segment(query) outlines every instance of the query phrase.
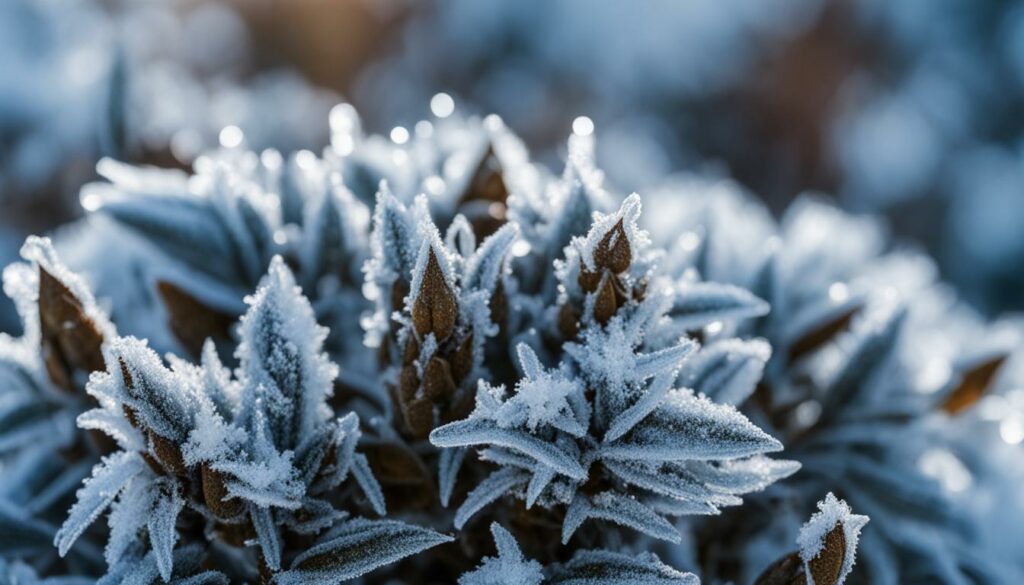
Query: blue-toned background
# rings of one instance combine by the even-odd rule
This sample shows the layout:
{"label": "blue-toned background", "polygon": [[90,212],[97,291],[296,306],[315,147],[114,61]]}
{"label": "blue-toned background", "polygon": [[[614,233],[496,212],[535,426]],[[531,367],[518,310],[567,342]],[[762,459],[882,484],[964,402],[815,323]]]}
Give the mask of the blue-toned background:
{"label": "blue-toned background", "polygon": [[[383,122],[410,124],[428,113],[432,95],[448,91],[459,107],[500,114],[540,157],[555,164],[564,154],[564,141],[578,115],[595,122],[600,163],[612,184],[624,191],[649,189],[676,172],[733,177],[779,212],[797,195],[808,190],[823,192],[854,212],[885,214],[899,242],[927,247],[965,298],[990,315],[1024,308],[1024,2],[959,0],[711,0],[619,2],[608,0],[548,0],[428,2],[307,0],[3,0],[0,9],[0,260],[11,261],[25,234],[53,229],[79,215],[78,187],[94,177],[94,164],[103,156],[163,166],[187,166],[201,150],[242,138],[255,148],[320,149],[326,142],[329,107],[343,99],[357,105],[371,130],[388,131]],[[5,304],[0,329],[16,327]]]}

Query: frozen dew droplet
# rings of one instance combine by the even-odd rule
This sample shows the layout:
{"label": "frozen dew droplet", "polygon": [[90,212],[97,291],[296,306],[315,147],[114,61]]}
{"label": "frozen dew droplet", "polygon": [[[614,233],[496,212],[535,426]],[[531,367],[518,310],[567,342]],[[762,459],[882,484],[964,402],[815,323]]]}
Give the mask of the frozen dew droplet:
{"label": "frozen dew droplet", "polygon": [[454,112],[455,106],[453,98],[448,93],[438,93],[431,98],[430,107],[433,114],[439,118],[445,118],[449,116]]}
{"label": "frozen dew droplet", "polygon": [[575,118],[572,124],[573,133],[580,136],[588,136],[594,133],[594,123],[588,116],[580,116]]}
{"label": "frozen dew droplet", "polygon": [[397,144],[401,145],[407,143],[410,136],[408,131],[405,127],[397,126],[391,130],[390,135],[391,140]]}
{"label": "frozen dew droplet", "polygon": [[240,147],[244,139],[244,135],[241,129],[238,126],[230,125],[223,128],[220,132],[219,137],[219,141],[222,147],[230,149]]}

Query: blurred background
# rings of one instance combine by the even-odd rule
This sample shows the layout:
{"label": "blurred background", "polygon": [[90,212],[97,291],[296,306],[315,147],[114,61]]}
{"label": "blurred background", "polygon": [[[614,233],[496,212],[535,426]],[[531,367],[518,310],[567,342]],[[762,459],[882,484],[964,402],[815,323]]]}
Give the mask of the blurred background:
{"label": "blurred background", "polygon": [[[616,190],[644,192],[675,172],[734,178],[779,214],[801,192],[819,191],[853,212],[885,215],[896,239],[926,248],[967,300],[989,316],[1024,307],[1024,1],[1008,0],[649,0],[639,3],[604,0],[517,0],[513,2],[366,0],[2,0],[0,16],[0,263],[12,261],[25,234],[48,232],[82,214],[78,188],[95,177],[95,163],[104,155],[135,163],[184,168],[203,150],[242,141],[254,149],[318,150],[327,144],[329,109],[342,100],[356,105],[368,131],[387,133],[430,114],[433,96],[445,91],[462,111],[499,114],[527,143],[535,157],[559,169],[572,123],[594,121],[600,162]],[[0,331],[16,328],[9,304],[0,305]],[[433,107],[448,108],[448,99],[437,99]]]}

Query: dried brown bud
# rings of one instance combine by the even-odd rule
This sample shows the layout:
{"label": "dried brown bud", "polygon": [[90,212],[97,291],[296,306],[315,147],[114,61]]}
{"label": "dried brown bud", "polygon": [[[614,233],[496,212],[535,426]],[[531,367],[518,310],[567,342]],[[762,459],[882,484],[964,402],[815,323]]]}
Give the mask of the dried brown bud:
{"label": "dried brown bud", "polygon": [[210,307],[197,299],[181,288],[166,281],[158,281],[157,289],[168,313],[168,326],[187,351],[194,356],[201,355],[203,344],[207,338],[228,339],[231,325],[236,321],[237,317]]}
{"label": "dried brown bud", "polygon": [[572,304],[566,303],[560,306],[558,317],[558,327],[560,332],[564,338],[570,340],[576,338],[579,328],[578,315]]}
{"label": "dried brown bud", "polygon": [[611,271],[615,274],[620,274],[628,270],[632,260],[631,248],[621,218],[603,237],[594,250],[593,254],[594,260],[597,266]]}
{"label": "dried brown bud", "polygon": [[460,202],[482,200],[505,204],[509,194],[503,178],[501,165],[491,145],[489,145],[475,171]]}
{"label": "dried brown bud", "polygon": [[151,447],[158,460],[166,470],[177,476],[184,476],[187,471],[179,446],[172,441],[151,431],[148,434]]}
{"label": "dried brown bud", "polygon": [[843,524],[839,522],[826,534],[822,549],[817,556],[811,559],[808,564],[813,582],[817,585],[836,585],[841,574],[846,554],[846,541]]}
{"label": "dried brown bud", "polygon": [[590,293],[596,291],[601,282],[602,272],[600,271],[591,272],[582,267],[581,268],[578,278],[578,283],[585,293]]}
{"label": "dried brown bud", "polygon": [[218,518],[225,519],[233,518],[242,513],[244,506],[239,498],[225,499],[229,494],[225,484],[225,476],[220,472],[212,469],[204,462],[201,467],[201,476],[203,497],[207,506]]}
{"label": "dried brown bud", "polygon": [[456,389],[456,385],[453,379],[449,362],[441,357],[435,355],[430,358],[424,368],[423,377],[423,388],[425,396],[432,401],[436,403],[442,402],[450,398]]}
{"label": "dried brown bud", "polygon": [[405,367],[411,364],[418,358],[420,351],[420,346],[417,340],[411,335],[403,352],[402,363]]}
{"label": "dried brown bud", "polygon": [[97,325],[85,312],[80,300],[59,280],[40,267],[38,304],[40,320],[42,354],[48,375],[55,384],[67,390],[74,390],[74,371],[87,372],[103,370],[105,366],[101,348],[103,336]]}
{"label": "dried brown bud", "polygon": [[440,341],[448,338],[454,329],[457,313],[456,296],[446,281],[435,253],[431,247],[420,289],[412,307],[412,319],[414,327],[418,335],[424,336],[432,332],[436,339]]}
{"label": "dried brown bud", "polygon": [[941,406],[943,410],[952,415],[958,414],[970,407],[985,395],[1000,368],[1007,359],[1007,355],[1001,355],[978,364],[963,374],[960,384],[948,394]]}
{"label": "dried brown bud", "polygon": [[798,553],[794,552],[781,558],[771,565],[755,580],[754,585],[807,585],[807,580],[802,561]]}
{"label": "dried brown bud", "polygon": [[415,438],[420,439],[426,438],[433,429],[433,403],[425,398],[418,398],[403,403],[403,415],[411,435]]}
{"label": "dried brown bud", "polygon": [[473,362],[473,336],[471,333],[461,342],[452,356],[450,361],[452,378],[458,383],[465,379],[469,374],[472,368]]}
{"label": "dried brown bud", "polygon": [[843,331],[847,330],[854,316],[861,310],[861,306],[853,306],[822,325],[806,333],[792,344],[789,351],[789,361],[795,361],[813,352],[822,347]]}
{"label": "dried brown bud", "polygon": [[602,281],[595,300],[593,312],[595,320],[602,325],[606,324],[616,312],[617,308],[616,293],[613,276],[608,275]]}

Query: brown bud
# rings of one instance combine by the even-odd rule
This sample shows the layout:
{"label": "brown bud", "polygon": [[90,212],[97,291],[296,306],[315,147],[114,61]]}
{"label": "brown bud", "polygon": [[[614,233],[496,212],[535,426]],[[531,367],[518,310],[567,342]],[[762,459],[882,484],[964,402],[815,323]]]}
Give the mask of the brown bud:
{"label": "brown bud", "polygon": [[558,317],[558,328],[563,337],[568,340],[575,339],[578,333],[579,328],[577,312],[571,304],[567,303],[560,306]]}
{"label": "brown bud", "polygon": [[392,307],[392,312],[401,312],[404,308],[404,301],[409,293],[409,289],[407,283],[401,280],[396,280],[392,286],[392,291],[391,295]]}
{"label": "brown bud", "polygon": [[183,476],[188,472],[184,462],[182,454],[178,445],[172,441],[153,432],[148,432],[151,447],[156,457],[166,470],[177,476]]}
{"label": "brown bud", "polygon": [[596,247],[593,253],[595,263],[600,268],[604,268],[616,274],[620,274],[628,270],[632,260],[631,248],[621,219],[605,234]]}
{"label": "brown bud", "polygon": [[472,368],[473,362],[473,336],[471,333],[460,343],[450,360],[452,378],[458,384],[468,376]]}
{"label": "brown bud", "polygon": [[842,332],[847,330],[853,318],[860,310],[861,306],[854,306],[840,314],[830,321],[806,333],[792,344],[789,351],[789,361],[794,361],[811,353],[822,347]]}
{"label": "brown bud", "polygon": [[207,506],[218,518],[225,519],[233,518],[242,513],[244,506],[238,498],[224,499],[229,495],[225,482],[225,476],[220,472],[212,469],[204,462],[201,466],[201,476],[203,497]]}
{"label": "brown bud", "polygon": [[503,178],[501,165],[491,145],[489,145],[478,165],[462,197],[461,202],[476,200],[490,201],[504,204],[507,200],[509,194]]}
{"label": "brown bud", "polygon": [[455,295],[445,279],[434,250],[431,247],[420,289],[412,307],[412,319],[414,327],[418,335],[424,336],[432,332],[437,340],[441,341],[449,337],[454,329],[457,313],[457,307]]}
{"label": "brown bud", "polygon": [[419,355],[420,351],[420,346],[417,340],[412,336],[410,336],[403,353],[402,364],[407,366],[413,363]]}
{"label": "brown bud", "polygon": [[813,582],[817,585],[835,585],[838,581],[844,563],[846,551],[846,539],[842,523],[837,523],[825,536],[824,545],[818,555],[810,560],[808,564]]}
{"label": "brown bud", "polygon": [[1000,368],[1007,359],[1007,355],[1000,355],[975,366],[963,374],[960,384],[949,393],[941,406],[943,410],[952,415],[956,415],[962,412],[974,404],[985,395]]}
{"label": "brown bud", "polygon": [[420,386],[420,379],[415,365],[410,364],[403,367],[400,373],[399,380],[399,397],[401,402],[407,402],[415,398]]}
{"label": "brown bud", "polygon": [[208,306],[178,286],[165,281],[159,281],[156,286],[168,314],[168,326],[187,351],[196,356],[200,355],[206,338],[228,339],[230,328],[237,317]]}
{"label": "brown bud", "polygon": [[590,293],[596,291],[601,282],[602,272],[600,271],[591,272],[582,267],[581,268],[578,278],[578,283],[585,293]]}
{"label": "brown bud", "polygon": [[613,282],[614,276],[608,275],[602,281],[595,300],[593,312],[595,320],[602,325],[606,324],[616,312],[617,308],[615,284]]}
{"label": "brown bud", "polygon": [[419,398],[408,401],[403,404],[403,416],[411,434],[414,438],[421,439],[426,438],[433,429],[433,405],[427,398]]}
{"label": "brown bud", "polygon": [[453,379],[449,362],[442,358],[435,355],[430,358],[424,368],[423,379],[423,388],[425,396],[435,403],[442,402],[449,398],[455,391],[456,385]]}
{"label": "brown bud", "polygon": [[67,390],[74,390],[74,371],[87,372],[103,370],[105,366],[101,348],[103,337],[97,325],[85,312],[81,303],[61,281],[40,267],[38,302],[43,360],[49,376],[54,383]]}
{"label": "brown bud", "polygon": [[784,556],[771,565],[755,580],[754,585],[806,585],[807,581],[802,561],[798,553],[795,552]]}

